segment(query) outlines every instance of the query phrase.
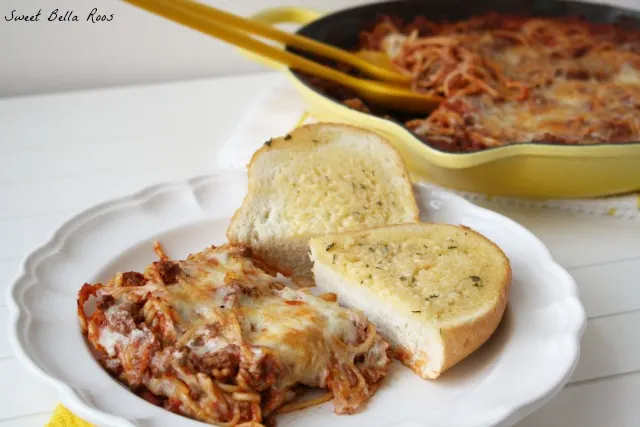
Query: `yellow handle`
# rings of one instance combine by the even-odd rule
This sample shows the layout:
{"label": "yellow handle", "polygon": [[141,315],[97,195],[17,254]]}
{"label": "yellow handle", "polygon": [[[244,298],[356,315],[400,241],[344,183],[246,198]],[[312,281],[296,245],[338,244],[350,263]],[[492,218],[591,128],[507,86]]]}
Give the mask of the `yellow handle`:
{"label": "yellow handle", "polygon": [[[356,53],[350,52],[312,39],[301,35],[285,32],[276,29],[271,26],[280,23],[291,23],[306,24],[320,17],[322,13],[310,9],[295,7],[281,7],[263,11],[254,16],[247,21],[243,22],[238,18],[228,14],[226,21],[237,26],[238,28],[252,32],[289,46],[295,47],[307,52],[311,52],[326,58],[330,58],[339,62],[351,65],[377,80],[397,84],[408,85],[411,81],[411,77],[398,72],[385,54],[378,53],[378,57],[374,60],[363,51]],[[283,65],[279,64],[272,60],[266,60],[256,55],[243,52],[253,59],[272,67],[282,69]],[[380,61],[380,55],[384,57],[384,61]]]}
{"label": "yellow handle", "polygon": [[[258,54],[273,61],[285,64],[290,67],[355,89],[363,98],[387,105],[401,105],[403,110],[411,111],[415,108],[422,110],[430,110],[438,100],[410,91],[405,87],[378,81],[357,78],[290,52],[262,42],[250,36],[251,33],[257,33],[272,40],[298,47],[309,48],[313,51],[335,58],[347,58],[351,60],[355,57],[349,52],[338,49],[301,36],[281,31],[263,23],[248,20],[191,0],[124,0],[129,3],[168,19]],[[369,62],[356,57],[360,61],[382,73],[397,79],[400,74],[376,67]],[[270,13],[271,19],[282,18],[282,12]],[[229,23],[236,23],[236,28],[230,27]],[[297,19],[303,19],[300,14]],[[272,65],[270,60],[267,64]]]}
{"label": "yellow handle", "polygon": [[[275,25],[283,23],[290,23],[304,25],[315,20],[324,14],[319,11],[307,8],[286,6],[267,9],[259,12],[249,18],[254,21],[270,25]],[[287,68],[287,65],[274,61],[240,48],[239,51],[248,58],[254,61],[268,66],[275,69],[282,70]]]}
{"label": "yellow handle", "polygon": [[292,23],[304,25],[317,19],[323,15],[323,13],[319,11],[311,9],[299,7],[278,7],[264,10],[250,17],[250,19],[267,24],[272,25],[282,23]]}

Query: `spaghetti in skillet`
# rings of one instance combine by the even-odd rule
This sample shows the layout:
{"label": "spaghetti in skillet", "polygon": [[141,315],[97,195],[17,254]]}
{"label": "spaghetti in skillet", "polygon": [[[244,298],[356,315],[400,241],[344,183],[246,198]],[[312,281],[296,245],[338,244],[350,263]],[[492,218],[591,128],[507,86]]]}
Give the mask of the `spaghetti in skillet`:
{"label": "spaghetti in skillet", "polygon": [[[640,140],[640,31],[624,29],[608,24],[592,24],[577,18],[533,18],[488,14],[463,21],[438,23],[420,17],[407,24],[391,17],[383,17],[372,29],[361,32],[359,49],[382,50],[392,59],[398,70],[413,77],[413,90],[441,96],[446,100],[428,117],[414,117],[402,120],[407,127],[430,144],[446,151],[465,152],[519,142],[539,142],[565,144],[619,143]],[[346,94],[340,95],[347,106],[367,112],[378,113],[374,107]]]}
{"label": "spaghetti in skillet", "polygon": [[[379,382],[387,373],[389,363],[388,346],[361,312],[340,307],[334,294],[314,296],[307,291],[286,287],[259,268],[244,246],[227,244],[220,247],[210,247],[179,262],[169,259],[158,244],[156,250],[160,260],[148,266],[144,274],[133,272],[117,274],[108,284],[85,284],[78,293],[78,315],[82,329],[103,367],[143,398],[176,413],[202,421],[226,427],[257,427],[269,422],[276,413],[299,409],[333,399],[336,413],[353,413],[375,392]],[[320,397],[301,401],[294,400],[306,387],[320,387],[330,390]],[[89,300],[96,301],[96,310],[90,314],[85,309]]]}

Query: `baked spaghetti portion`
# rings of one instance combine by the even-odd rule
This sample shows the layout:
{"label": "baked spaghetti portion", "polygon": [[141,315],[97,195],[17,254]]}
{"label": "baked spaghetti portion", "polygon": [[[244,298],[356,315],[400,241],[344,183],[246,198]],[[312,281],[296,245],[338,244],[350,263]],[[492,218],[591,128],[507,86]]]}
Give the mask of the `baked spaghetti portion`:
{"label": "baked spaghetti portion", "polygon": [[[386,16],[369,30],[361,32],[359,49],[383,51],[389,56],[399,71],[412,77],[413,90],[442,97],[446,100],[429,117],[401,118],[407,127],[430,144],[446,151],[461,152],[472,151],[519,142],[537,142],[567,144],[617,143],[640,141],[640,31],[602,24],[593,24],[577,18],[541,18],[508,16],[493,13],[457,22],[434,22],[420,17],[408,23]],[[376,113],[375,108],[345,94],[341,97],[349,107]]]}
{"label": "baked spaghetti portion", "polygon": [[[226,244],[219,247],[210,247],[181,261],[168,259],[158,244],[155,249],[160,259],[147,267],[144,274],[133,272],[117,274],[108,284],[85,284],[78,293],[78,314],[81,327],[103,367],[140,396],[171,411],[202,421],[223,426],[259,426],[272,420],[275,413],[299,408],[333,399],[336,414],[353,413],[375,392],[379,382],[387,373],[389,364],[388,345],[376,332],[375,328],[360,311],[339,307],[334,294],[314,296],[307,291],[288,288],[261,269],[245,246]],[[328,393],[318,398],[297,402],[295,397],[308,387],[328,388]],[[89,309],[94,301],[96,309],[91,314]]]}

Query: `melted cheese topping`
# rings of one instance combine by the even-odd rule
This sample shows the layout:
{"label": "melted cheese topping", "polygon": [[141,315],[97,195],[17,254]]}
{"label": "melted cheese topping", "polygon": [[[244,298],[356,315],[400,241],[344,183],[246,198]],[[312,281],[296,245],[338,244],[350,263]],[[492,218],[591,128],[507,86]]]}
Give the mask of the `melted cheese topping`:
{"label": "melted cheese topping", "polygon": [[587,23],[551,19],[519,18],[489,15],[448,24],[417,21],[403,29],[390,20],[383,20],[370,32],[364,32],[364,48],[382,50],[393,60],[397,68],[413,77],[415,90],[446,97],[446,101],[426,119],[418,118],[406,122],[407,127],[436,146],[445,150],[466,151],[519,142],[535,142],[583,144],[628,142],[640,139],[640,32],[609,27],[604,31]]}
{"label": "melted cheese topping", "polygon": [[[78,315],[83,332],[97,351],[100,363],[119,380],[155,404],[204,422],[228,425],[257,425],[301,392],[296,384],[330,388],[336,413],[352,413],[376,391],[375,384],[385,377],[390,363],[388,346],[361,312],[340,307],[334,295],[315,296],[306,291],[289,288],[255,266],[246,247],[228,244],[218,248],[211,247],[182,261],[170,260],[156,247],[160,260],[148,266],[144,274],[132,272],[118,274],[107,284],[85,284],[78,293]],[[96,310],[89,316],[85,311],[85,305],[92,296],[96,298]],[[291,403],[304,406],[313,402]]]}
{"label": "melted cheese topping", "polygon": [[[170,307],[175,314],[173,320],[179,336],[178,341],[182,341],[198,356],[211,355],[230,346],[248,344],[256,347],[254,351],[268,351],[273,353],[285,367],[286,375],[279,379],[279,387],[288,387],[296,383],[325,387],[331,357],[341,352],[335,346],[336,341],[352,345],[358,344],[358,325],[367,325],[367,318],[359,312],[340,307],[337,303],[325,301],[302,290],[296,290],[276,285],[275,278],[255,268],[250,260],[233,251],[221,251],[217,249],[209,249],[178,263],[182,273],[177,277],[178,283],[170,286],[151,282],[128,291],[140,295],[157,298]],[[135,328],[130,335],[124,335],[117,331],[103,328],[100,333],[99,343],[110,356],[114,356],[117,343],[125,346],[143,332]],[[214,334],[207,333],[211,325],[215,325],[218,333]],[[117,309],[117,305],[107,310]]]}
{"label": "melted cheese topping", "polygon": [[[474,109],[475,122],[472,128],[501,141],[519,142],[536,141],[548,141],[550,136],[567,142],[584,144],[610,141],[612,142],[630,140],[639,137],[640,115],[633,109],[634,105],[640,105],[640,71],[624,66],[613,78],[611,83],[605,84],[595,81],[561,81],[547,88],[538,90],[536,100],[525,102],[510,102],[496,103],[479,101]],[[620,124],[621,118],[637,125],[630,127]]]}

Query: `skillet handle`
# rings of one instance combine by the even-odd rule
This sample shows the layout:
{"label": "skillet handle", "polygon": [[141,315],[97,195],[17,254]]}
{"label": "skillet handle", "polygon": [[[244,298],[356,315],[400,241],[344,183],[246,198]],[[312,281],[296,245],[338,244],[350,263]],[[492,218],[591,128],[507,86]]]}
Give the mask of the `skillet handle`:
{"label": "skillet handle", "polygon": [[[290,23],[304,25],[315,20],[323,15],[323,12],[307,8],[289,6],[266,9],[248,18],[265,24],[274,25],[284,23]],[[281,70],[287,68],[285,65],[269,60],[245,50],[239,49],[242,54],[250,59],[268,66],[272,68]]]}
{"label": "skillet handle", "polygon": [[252,19],[266,24],[293,23],[304,25],[315,20],[324,14],[319,11],[311,9],[299,7],[278,7],[276,8],[266,9],[250,17]]}

